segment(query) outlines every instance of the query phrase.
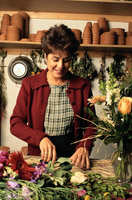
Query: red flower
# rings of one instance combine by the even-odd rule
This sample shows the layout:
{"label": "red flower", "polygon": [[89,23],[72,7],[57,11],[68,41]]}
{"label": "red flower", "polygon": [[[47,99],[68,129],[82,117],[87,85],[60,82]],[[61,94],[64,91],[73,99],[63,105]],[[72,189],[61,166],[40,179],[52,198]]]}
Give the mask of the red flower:
{"label": "red flower", "polygon": [[34,168],[25,161],[21,152],[14,152],[10,154],[9,163],[11,163],[11,167],[13,171],[17,173],[21,179],[27,180],[31,180],[32,175],[33,177],[33,173],[35,169],[36,168]]}

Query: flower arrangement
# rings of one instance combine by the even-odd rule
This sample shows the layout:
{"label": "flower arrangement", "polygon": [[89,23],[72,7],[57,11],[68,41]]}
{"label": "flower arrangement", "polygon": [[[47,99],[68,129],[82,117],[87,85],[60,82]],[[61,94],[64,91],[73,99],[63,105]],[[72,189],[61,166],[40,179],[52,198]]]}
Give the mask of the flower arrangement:
{"label": "flower arrangement", "polygon": [[50,162],[46,164],[42,161],[37,164],[29,164],[25,161],[21,152],[13,152],[9,154],[3,151],[0,151],[0,199],[5,200],[12,200],[16,199],[21,200],[63,200],[61,199],[69,200],[73,200],[71,199],[78,200],[109,200],[115,197],[114,196],[118,197],[126,198],[128,194],[129,184],[120,185],[116,183],[114,179],[103,179],[100,174],[96,174],[85,172],[78,171],[74,172],[71,171],[72,166],[71,165],[69,159],[63,157],[58,159],[54,164]]}
{"label": "flower arrangement", "polygon": [[[131,146],[132,140],[132,78],[123,62],[124,56],[121,61],[118,56],[118,69],[120,64],[120,74],[115,73],[115,59],[108,68],[108,81],[104,78],[99,80],[99,87],[101,95],[100,96],[96,96],[90,99],[88,99],[88,103],[92,105],[93,104],[99,104],[101,111],[100,117],[90,111],[88,107],[87,111],[93,116],[94,122],[91,122],[95,125],[94,128],[97,129],[97,135],[94,137],[101,139],[106,145],[110,143],[117,144],[117,152],[113,155],[112,163],[116,162],[117,167],[116,170],[116,176],[120,178],[121,181],[130,180],[132,177],[132,167],[131,154],[132,150]],[[128,162],[129,166],[127,167]]]}

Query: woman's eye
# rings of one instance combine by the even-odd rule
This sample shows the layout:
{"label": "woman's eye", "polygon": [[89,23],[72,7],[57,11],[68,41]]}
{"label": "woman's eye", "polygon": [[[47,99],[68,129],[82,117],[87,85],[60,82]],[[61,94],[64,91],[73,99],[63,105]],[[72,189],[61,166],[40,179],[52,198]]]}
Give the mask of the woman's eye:
{"label": "woman's eye", "polygon": [[64,59],[63,62],[65,63],[70,62],[70,58],[66,58],[68,59]]}
{"label": "woman's eye", "polygon": [[53,59],[54,62],[58,62],[58,59]]}

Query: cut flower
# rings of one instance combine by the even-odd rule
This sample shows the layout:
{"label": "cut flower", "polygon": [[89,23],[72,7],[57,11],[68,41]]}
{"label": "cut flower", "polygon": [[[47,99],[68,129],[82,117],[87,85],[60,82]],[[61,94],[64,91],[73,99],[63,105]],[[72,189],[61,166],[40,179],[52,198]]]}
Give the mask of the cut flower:
{"label": "cut flower", "polygon": [[10,154],[9,162],[11,165],[12,170],[18,174],[20,178],[24,179],[25,180],[31,180],[31,178],[35,169],[30,165],[25,162],[23,156],[21,152],[14,152]]}
{"label": "cut flower", "polygon": [[79,183],[77,184],[82,183],[87,179],[87,178],[84,173],[80,172],[75,172],[73,176],[71,178],[70,182],[73,183]]}
{"label": "cut flower", "polygon": [[124,114],[129,114],[131,112],[132,108],[132,98],[130,97],[123,97],[119,102],[118,106],[118,110],[123,114],[126,115]]}

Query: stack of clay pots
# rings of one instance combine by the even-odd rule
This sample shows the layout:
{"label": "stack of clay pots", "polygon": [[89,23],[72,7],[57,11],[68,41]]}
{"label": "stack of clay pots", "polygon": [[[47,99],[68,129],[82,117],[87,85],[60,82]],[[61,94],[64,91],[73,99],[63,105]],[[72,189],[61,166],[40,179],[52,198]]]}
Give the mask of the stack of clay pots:
{"label": "stack of clay pots", "polygon": [[2,40],[6,40],[7,38],[7,29],[10,24],[11,24],[11,20],[10,15],[6,14],[4,14],[1,21],[1,32],[0,39]]}
{"label": "stack of clay pots", "polygon": [[23,18],[20,14],[16,13],[18,14],[13,14],[11,17],[11,25],[12,25],[19,29],[20,33],[20,38],[23,38]]}
{"label": "stack of clay pots", "polygon": [[83,34],[83,44],[91,44],[92,42],[92,23],[91,22],[87,22],[87,23],[84,29]]}
{"label": "stack of clay pots", "polygon": [[105,32],[101,34],[100,39],[100,44],[107,45],[115,45],[116,43],[116,33],[114,32],[107,31],[109,32]]}
{"label": "stack of clay pots", "polygon": [[6,39],[10,41],[18,41],[23,38],[28,38],[29,34],[29,17],[27,13],[23,12],[19,12],[19,13],[14,14],[11,16],[7,14],[4,14],[1,21],[1,30],[0,39],[2,40],[6,40]]}
{"label": "stack of clay pots", "polygon": [[108,32],[109,30],[109,26],[107,20],[103,17],[99,17],[98,20],[98,22],[100,33],[101,34],[105,32]]}
{"label": "stack of clay pots", "polygon": [[9,27],[8,25],[7,32],[7,40],[10,41],[19,41],[20,39],[20,31],[16,26],[12,25],[10,25]]}
{"label": "stack of clay pots", "polygon": [[82,34],[81,30],[77,29],[72,29],[72,30],[74,33],[76,37],[80,44],[81,42],[82,44]]}
{"label": "stack of clay pots", "polygon": [[[45,33],[45,30],[38,30],[34,38],[34,42],[41,42],[41,38],[44,37]],[[31,36],[30,35],[30,37],[31,37]]]}
{"label": "stack of clay pots", "polygon": [[130,46],[128,45],[132,45],[132,32],[131,31],[127,31],[129,32],[126,32],[126,43],[125,41],[126,45]]}
{"label": "stack of clay pots", "polygon": [[29,15],[25,12],[21,12],[23,11],[17,13],[21,16],[22,16],[23,20],[23,38],[28,38],[29,34]]}
{"label": "stack of clay pots", "polygon": [[116,32],[116,44],[119,45],[124,45],[125,43],[125,30],[122,28],[114,28],[110,29],[110,32]]}
{"label": "stack of clay pots", "polygon": [[29,34],[29,40],[32,42],[34,42],[36,35],[37,34],[32,33],[34,34]]}
{"label": "stack of clay pots", "polygon": [[100,32],[98,23],[94,23],[92,27],[92,39],[93,37],[92,41],[93,39],[92,43],[95,44],[99,44],[100,42]]}

